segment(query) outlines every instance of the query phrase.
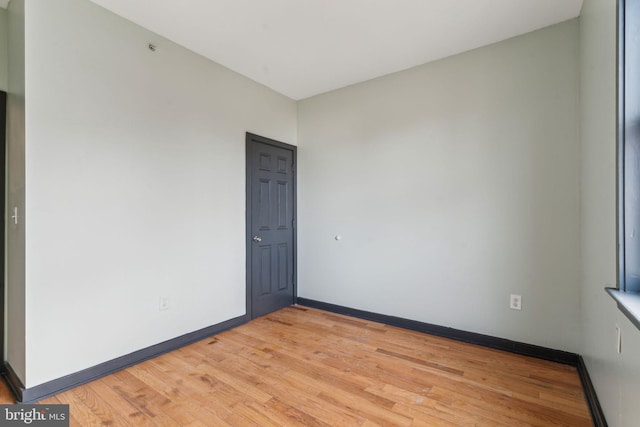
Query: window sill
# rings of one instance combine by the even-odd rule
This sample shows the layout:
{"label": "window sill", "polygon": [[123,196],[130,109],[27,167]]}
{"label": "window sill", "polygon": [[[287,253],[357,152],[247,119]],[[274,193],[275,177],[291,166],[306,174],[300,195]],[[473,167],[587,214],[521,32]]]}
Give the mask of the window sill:
{"label": "window sill", "polygon": [[640,330],[640,293],[622,292],[615,288],[606,287],[605,289],[617,303],[618,307],[635,326]]}

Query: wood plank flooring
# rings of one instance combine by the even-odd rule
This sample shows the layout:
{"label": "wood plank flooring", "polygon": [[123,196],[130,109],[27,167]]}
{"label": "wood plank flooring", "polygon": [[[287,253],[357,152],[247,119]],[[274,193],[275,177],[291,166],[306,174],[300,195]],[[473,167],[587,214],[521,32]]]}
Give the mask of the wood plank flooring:
{"label": "wood plank flooring", "polygon": [[[289,307],[215,336],[65,392],[41,402],[70,404],[71,426],[377,426],[593,426],[577,371],[573,367],[521,356],[303,307]],[[0,388],[0,403],[11,401],[5,389]]]}

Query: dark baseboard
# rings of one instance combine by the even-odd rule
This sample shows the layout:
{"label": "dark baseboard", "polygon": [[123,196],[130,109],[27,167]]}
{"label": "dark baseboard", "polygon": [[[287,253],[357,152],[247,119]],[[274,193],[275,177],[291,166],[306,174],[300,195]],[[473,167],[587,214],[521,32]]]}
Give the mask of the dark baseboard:
{"label": "dark baseboard", "polygon": [[67,390],[157,356],[182,347],[248,322],[248,317],[245,315],[196,331],[178,337],[137,351],[63,377],[26,389],[9,364],[5,364],[2,372],[19,403],[32,403],[53,395]]}
{"label": "dark baseboard", "polygon": [[500,350],[569,365],[576,367],[582,383],[595,427],[607,427],[606,420],[582,357],[577,354],[538,346],[456,329],[407,319],[360,310],[342,306],[299,297],[296,302],[300,305],[320,309],[326,311],[381,323],[406,329]]}
{"label": "dark baseboard", "polygon": [[595,427],[606,427],[608,426],[601,406],[600,405],[596,392],[583,359],[581,355],[579,357],[577,368],[583,387],[590,410]]}
{"label": "dark baseboard", "polygon": [[19,378],[11,366],[6,362],[5,362],[0,373],[0,375],[4,378],[7,385],[17,401],[20,401],[22,397],[22,391],[24,388],[24,386]]}
{"label": "dark baseboard", "polygon": [[416,331],[477,345],[506,351],[522,355],[534,357],[555,362],[577,366],[579,355],[572,353],[513,341],[506,339],[451,328],[398,317],[375,313],[303,298],[298,298],[297,303],[301,305],[350,316]]}

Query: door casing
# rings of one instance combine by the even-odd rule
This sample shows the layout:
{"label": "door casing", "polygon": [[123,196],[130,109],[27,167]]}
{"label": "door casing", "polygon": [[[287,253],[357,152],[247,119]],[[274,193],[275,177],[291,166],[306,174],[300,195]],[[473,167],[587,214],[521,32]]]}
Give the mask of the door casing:
{"label": "door casing", "polygon": [[6,185],[6,109],[7,95],[4,91],[0,91],[0,202],[0,260],[0,355],[3,363],[5,360],[5,348],[4,343],[6,334],[5,333],[5,294],[6,290],[5,277],[6,224],[5,218],[6,206],[5,208]]}

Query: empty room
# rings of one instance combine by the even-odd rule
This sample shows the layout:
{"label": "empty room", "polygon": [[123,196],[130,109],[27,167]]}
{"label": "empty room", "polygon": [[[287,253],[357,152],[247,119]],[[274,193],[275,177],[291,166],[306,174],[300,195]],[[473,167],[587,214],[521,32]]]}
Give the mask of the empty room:
{"label": "empty room", "polygon": [[[640,226],[640,132],[639,0],[0,0],[0,116],[3,216],[2,236],[0,425],[223,426],[375,426],[640,426],[640,249],[635,230]],[[28,419],[32,411],[56,418]]]}

